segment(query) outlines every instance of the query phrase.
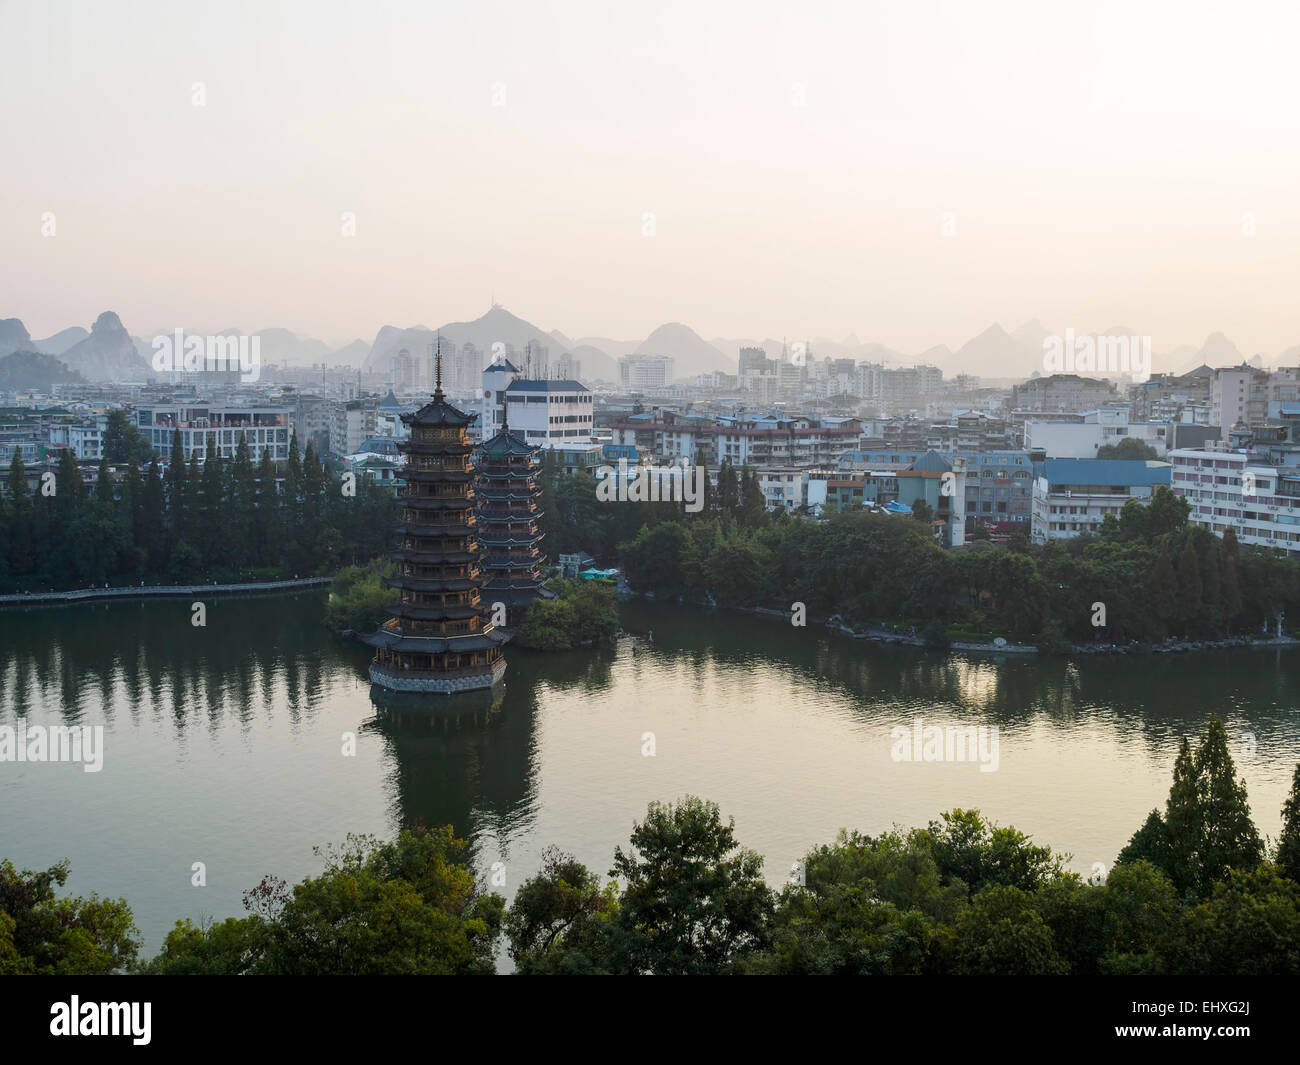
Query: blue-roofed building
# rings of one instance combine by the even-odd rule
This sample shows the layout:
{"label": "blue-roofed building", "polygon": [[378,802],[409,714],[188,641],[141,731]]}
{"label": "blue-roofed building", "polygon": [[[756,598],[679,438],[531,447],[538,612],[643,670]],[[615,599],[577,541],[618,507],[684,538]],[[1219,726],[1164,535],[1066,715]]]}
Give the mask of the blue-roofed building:
{"label": "blue-roofed building", "polygon": [[575,448],[591,446],[594,423],[594,395],[581,382],[571,379],[526,379],[509,361],[501,360],[490,365],[483,371],[481,439],[490,439],[508,422],[510,429],[533,446],[545,448]]}
{"label": "blue-roofed building", "polygon": [[368,437],[363,441],[358,449],[357,454],[380,456],[393,459],[399,459],[398,441],[392,438]]}
{"label": "blue-roofed building", "polygon": [[[997,535],[1005,535],[1018,528],[1027,531],[1030,522],[1034,466],[1029,452],[1022,450],[942,450],[937,453],[950,462],[962,461],[965,469],[963,493],[966,536],[970,537],[978,526],[984,526]],[[859,473],[882,471],[902,472],[926,455],[926,451],[891,448],[850,449],[842,455],[838,464],[840,470]]]}
{"label": "blue-roofed building", "polygon": [[1047,459],[1037,467],[1033,484],[1031,538],[1036,543],[1096,533],[1106,516],[1117,515],[1130,498],[1147,505],[1159,484],[1171,485],[1171,466],[1168,462],[1135,460]]}

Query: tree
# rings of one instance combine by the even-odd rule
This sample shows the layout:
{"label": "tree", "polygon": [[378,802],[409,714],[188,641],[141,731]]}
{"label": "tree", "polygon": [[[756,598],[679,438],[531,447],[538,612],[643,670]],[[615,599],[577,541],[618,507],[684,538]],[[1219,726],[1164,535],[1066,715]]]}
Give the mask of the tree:
{"label": "tree", "polygon": [[619,913],[612,935],[611,969],[619,973],[700,974],[728,972],[744,955],[762,946],[774,900],[761,875],[762,857],[740,846],[734,838],[734,820],[722,823],[717,805],[688,795],[676,804],[650,803],[645,821],[634,826],[629,852],[616,848],[611,874],[624,882]]}
{"label": "tree", "polygon": [[1098,448],[1095,457],[1099,459],[1140,460],[1158,460],[1160,456],[1155,449],[1145,442],[1134,437],[1129,437],[1117,443],[1104,445]]}
{"label": "tree", "polygon": [[252,565],[256,562],[257,546],[254,540],[254,521],[257,504],[257,490],[249,447],[245,436],[241,434],[230,470],[226,506],[226,526],[223,532],[226,550],[232,565],[241,568]]}
{"label": "tree", "polygon": [[1035,908],[1033,895],[1012,886],[996,886],[977,894],[956,922],[953,964],[954,971],[960,974],[979,975],[1060,975],[1069,972],[1068,964],[1055,949],[1051,930]]}
{"label": "tree", "polygon": [[1264,857],[1263,844],[1252,822],[1244,783],[1238,779],[1228,748],[1227,733],[1220,718],[1213,714],[1195,752],[1184,736],[1174,765],[1173,782],[1163,818],[1154,810],[1117,859],[1117,863],[1145,860],[1161,870],[1179,891],[1204,897],[1233,870],[1247,871],[1257,867]]}
{"label": "tree", "polygon": [[54,485],[54,509],[56,520],[65,527],[71,523],[84,496],[85,486],[74,454],[71,449],[64,449],[60,455]]}
{"label": "tree", "polygon": [[1176,935],[1170,937],[1168,966],[1171,973],[1194,975],[1300,975],[1300,886],[1268,865],[1249,870],[1233,870],[1224,881],[1215,884],[1209,898],[1184,911]]}
{"label": "tree", "polygon": [[594,973],[603,971],[606,929],[619,908],[616,887],[612,882],[602,889],[599,878],[573,857],[552,846],[542,852],[542,871],[522,884],[505,916],[504,926],[509,954],[520,974]]}
{"label": "tree", "polygon": [[403,831],[394,842],[380,842],[369,836],[349,836],[345,846],[318,851],[327,859],[323,874],[294,886],[292,897],[272,914],[266,957],[259,970],[279,974],[489,974],[494,971],[494,958],[505,902],[496,894],[480,895],[467,863],[468,847],[449,827]]}
{"label": "tree", "polygon": [[624,571],[629,585],[638,590],[655,590],[657,597],[681,592],[684,582],[682,572],[682,558],[689,540],[689,534],[681,522],[665,522],[641,528],[633,541],[620,547],[620,552],[624,561]]}
{"label": "tree", "polygon": [[577,613],[572,602],[561,599],[538,599],[529,606],[515,639],[521,646],[542,651],[558,651],[571,650],[575,645],[575,636],[578,626]]}
{"label": "tree", "polygon": [[1297,764],[1289,795],[1283,806],[1283,825],[1275,857],[1276,863],[1283,874],[1300,883],[1300,764]]}
{"label": "tree", "polygon": [[146,975],[244,975],[253,972],[265,956],[268,931],[268,923],[257,914],[246,918],[229,918],[221,922],[197,924],[188,919],[178,921],[168,934],[158,955],[137,967],[137,971]]}
{"label": "tree", "polygon": [[103,455],[112,465],[122,465],[132,460],[142,463],[149,461],[152,457],[152,449],[148,441],[135,425],[131,423],[125,411],[116,408],[108,413],[104,428],[102,450]]}
{"label": "tree", "polygon": [[[229,546],[226,539],[228,525],[225,502],[225,482],[222,459],[215,448],[210,448],[200,473],[197,469],[193,475],[197,488],[198,515],[195,546],[201,558],[204,571],[211,574],[217,567],[225,565],[229,557]],[[197,468],[197,456],[194,461]]]}
{"label": "tree", "polygon": [[1220,580],[1220,595],[1222,615],[1226,626],[1231,630],[1234,622],[1242,612],[1243,605],[1238,572],[1239,546],[1235,530],[1230,526],[1225,529],[1220,547],[1219,556],[1222,569]]}
{"label": "tree", "polygon": [[278,520],[279,516],[276,473],[270,457],[270,448],[264,448],[258,467],[255,488],[255,503],[252,534],[255,564],[264,565],[277,555],[272,544],[279,536]]}
{"label": "tree", "polygon": [[1102,937],[1103,951],[1099,959],[1099,971],[1105,974],[1140,974],[1162,972],[1164,967],[1162,956],[1171,929],[1178,917],[1178,903],[1175,888],[1155,864],[1144,860],[1135,860],[1114,866],[1102,889],[1103,916]]}
{"label": "tree", "polygon": [[741,523],[753,529],[766,523],[767,515],[766,501],[757,474],[745,466],[740,481],[739,516]]}
{"label": "tree", "polygon": [[102,455],[97,471],[94,496],[97,503],[105,507],[112,507],[115,501],[113,482],[107,457]]}
{"label": "tree", "polygon": [[123,971],[134,962],[140,945],[139,934],[125,899],[101,899],[93,894],[88,898],[58,898],[55,888],[65,884],[69,871],[68,862],[61,862],[44,871],[17,870],[8,859],[0,861],[0,974],[107,975]]}
{"label": "tree", "polygon": [[144,482],[136,546],[143,549],[147,560],[146,564],[149,571],[158,572],[164,568],[167,551],[166,534],[166,498],[158,461],[156,457],[150,460],[148,472]]}
{"label": "tree", "polygon": [[937,943],[952,933],[948,926],[966,902],[964,885],[943,885],[926,832],[903,833],[896,830],[875,838],[842,831],[834,843],[816,848],[794,870],[803,874],[784,888],[769,927],[769,945],[741,963],[744,972],[757,974],[900,975],[935,971]]}
{"label": "tree", "polygon": [[1130,863],[1144,861],[1159,870],[1167,870],[1171,864],[1169,835],[1163,818],[1158,809],[1153,809],[1142,826],[1121,851],[1117,858],[1117,864]]}
{"label": "tree", "polygon": [[34,513],[25,466],[22,459],[20,448],[15,448],[8,473],[7,484],[10,505],[9,568],[14,576],[30,573],[34,564]]}
{"label": "tree", "polygon": [[1033,892],[1064,873],[1061,860],[1050,848],[1033,844],[1028,837],[1014,828],[996,826],[975,810],[954,809],[943,813],[938,821],[932,821],[926,831],[934,859],[944,883],[960,882],[972,895],[994,886],[1011,886]]}
{"label": "tree", "polygon": [[1178,616],[1179,610],[1177,577],[1167,541],[1161,547],[1152,571],[1149,586],[1149,598],[1154,615],[1165,626],[1173,624]]}
{"label": "tree", "polygon": [[177,543],[186,539],[190,531],[187,505],[189,501],[188,472],[184,455],[181,432],[178,427],[173,433],[166,474],[166,493],[169,516],[168,527],[168,550],[173,549]]}
{"label": "tree", "polygon": [[1212,714],[1197,755],[1196,769],[1201,787],[1201,885],[1206,891],[1212,882],[1223,880],[1231,869],[1247,871],[1257,867],[1264,857],[1263,843],[1252,821],[1244,782],[1238,778],[1229,750],[1226,728],[1218,716]]}
{"label": "tree", "polygon": [[1146,534],[1153,540],[1186,527],[1191,508],[1187,500],[1174,494],[1169,485],[1157,485],[1153,492],[1151,502],[1143,509],[1146,513]]}
{"label": "tree", "polygon": [[1202,583],[1199,559],[1190,536],[1185,542],[1177,567],[1177,620],[1182,624],[1189,627],[1197,624],[1202,608]]}

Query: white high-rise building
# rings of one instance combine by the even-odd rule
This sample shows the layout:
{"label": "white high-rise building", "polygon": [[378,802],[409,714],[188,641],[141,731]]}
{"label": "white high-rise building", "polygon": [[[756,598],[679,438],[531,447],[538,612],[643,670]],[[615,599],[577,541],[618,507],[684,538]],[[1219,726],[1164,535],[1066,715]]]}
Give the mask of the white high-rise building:
{"label": "white high-rise building", "polygon": [[482,377],[482,409],[480,439],[487,440],[499,432],[507,413],[511,430],[523,436],[528,443],[543,447],[590,444],[594,420],[594,396],[584,385],[573,379],[529,379],[509,360],[501,359],[485,368]]}
{"label": "white high-rise building", "polygon": [[634,389],[645,389],[666,388],[671,384],[673,377],[674,359],[669,355],[656,355],[632,354],[620,358],[620,382],[623,387]]}

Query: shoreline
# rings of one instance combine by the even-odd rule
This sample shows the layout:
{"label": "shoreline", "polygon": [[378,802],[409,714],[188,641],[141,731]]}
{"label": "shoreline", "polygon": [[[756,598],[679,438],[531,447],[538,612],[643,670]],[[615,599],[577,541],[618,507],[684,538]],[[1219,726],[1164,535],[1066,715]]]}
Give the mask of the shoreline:
{"label": "shoreline", "polygon": [[313,577],[267,582],[141,586],[78,589],[61,592],[23,593],[0,595],[0,608],[30,605],[55,605],[99,600],[183,597],[203,595],[263,594],[332,584],[334,577]]}
{"label": "shoreline", "polygon": [[[1000,646],[990,642],[950,640],[944,654],[956,653],[1066,658],[1104,656],[1122,657],[1152,654],[1189,654],[1197,652],[1227,650],[1271,650],[1300,648],[1300,638],[1288,636],[1261,636],[1253,638],[1239,636],[1216,640],[1183,640],[1157,645],[1073,644],[1061,655],[1046,655],[1034,644],[1008,643]],[[870,626],[863,632],[857,632],[828,618],[809,615],[806,620],[809,624],[823,627],[829,633],[851,639],[924,650],[924,638],[919,634],[893,631]],[[761,607],[727,607],[723,608],[757,617],[790,621],[791,611]],[[665,603],[654,596],[627,592],[629,597]]]}

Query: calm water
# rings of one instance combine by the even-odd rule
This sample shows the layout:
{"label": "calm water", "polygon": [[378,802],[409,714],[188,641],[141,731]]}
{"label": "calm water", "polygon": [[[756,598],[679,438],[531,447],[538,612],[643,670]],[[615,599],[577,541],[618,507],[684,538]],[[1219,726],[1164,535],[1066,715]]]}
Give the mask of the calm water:
{"label": "calm water", "polygon": [[[1075,870],[1110,862],[1152,807],[1163,805],[1178,740],[1218,711],[1234,738],[1250,731],[1258,744],[1254,758],[1239,758],[1260,832],[1276,837],[1292,771],[1300,757],[1300,653],[1269,652],[1045,663],[935,657],[848,641],[767,621],[629,602],[621,607],[626,630],[654,633],[654,646],[548,656],[508,649],[509,670],[500,698],[436,703],[432,712],[390,711],[372,703],[365,648],[337,641],[321,625],[325,595],[210,600],[206,628],[192,628],[188,602],[124,603],[0,612],[0,723],[105,725],[105,768],[88,774],[79,765],[0,763],[0,854],[29,869],[71,859],[70,890],[128,898],[152,954],[176,918],[242,915],[241,894],[269,872],[293,882],[320,870],[311,848],[359,831],[385,835],[410,822],[451,823],[470,838],[482,877],[504,873],[506,894],[536,869],[542,847],[556,843],[603,873],[649,802],[695,792],[735,817],[739,839],[763,854],[774,885],[807,849],[849,826],[871,832],[925,822],[952,806],[974,807],[1072,855]],[[1000,768],[984,773],[974,764],[894,762],[890,729],[920,716],[926,724],[998,726]],[[189,886],[195,861],[207,863],[207,887]],[[341,755],[344,733],[358,737],[355,758]],[[654,733],[656,754],[642,755],[644,733]]]}

